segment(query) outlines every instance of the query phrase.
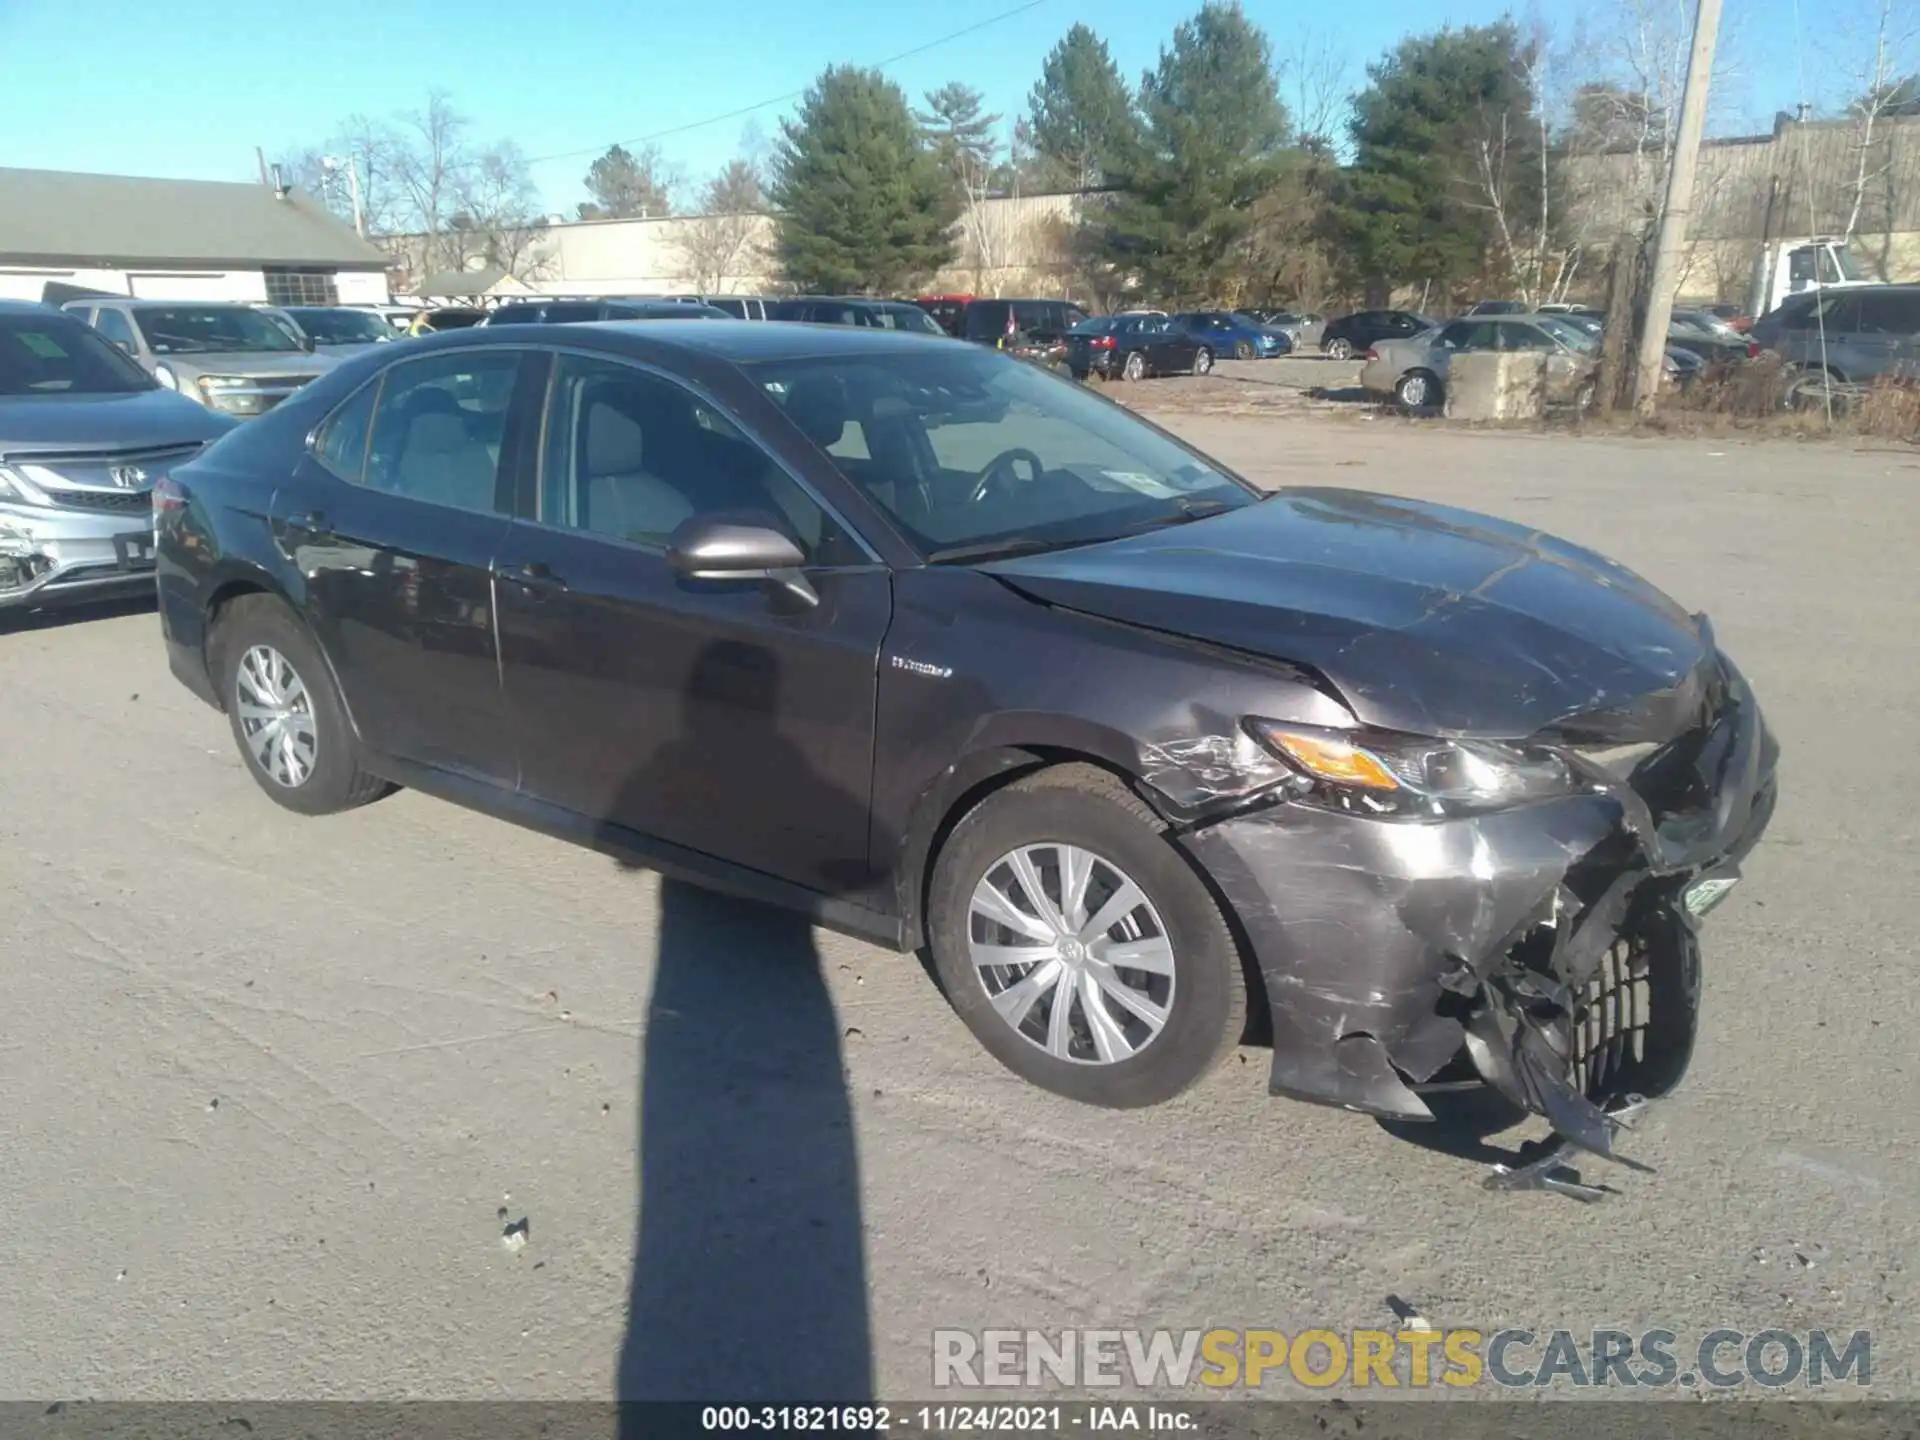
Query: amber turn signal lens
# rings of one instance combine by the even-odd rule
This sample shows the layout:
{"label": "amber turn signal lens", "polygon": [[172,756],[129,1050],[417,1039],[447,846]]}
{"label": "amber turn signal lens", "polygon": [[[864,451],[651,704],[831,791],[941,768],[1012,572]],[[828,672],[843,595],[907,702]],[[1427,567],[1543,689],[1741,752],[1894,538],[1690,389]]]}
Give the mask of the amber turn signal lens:
{"label": "amber turn signal lens", "polygon": [[1379,759],[1369,751],[1335,739],[1286,730],[1271,726],[1262,726],[1261,734],[1307,774],[1330,782],[1389,792],[1400,788],[1400,783]]}

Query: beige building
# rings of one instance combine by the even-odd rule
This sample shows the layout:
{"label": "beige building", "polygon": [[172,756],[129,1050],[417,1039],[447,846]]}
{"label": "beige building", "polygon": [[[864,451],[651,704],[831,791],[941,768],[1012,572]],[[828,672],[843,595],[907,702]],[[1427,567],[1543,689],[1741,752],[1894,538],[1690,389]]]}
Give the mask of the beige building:
{"label": "beige building", "polygon": [[[498,296],[510,293],[662,295],[680,293],[743,294],[774,293],[780,288],[772,256],[773,224],[764,214],[552,222],[543,229],[515,277],[503,277],[497,269],[475,273],[488,283],[461,291]],[[969,208],[956,225],[956,260],[933,281],[933,292],[1056,296],[1068,288],[1061,240],[1077,214],[1078,196],[991,198]],[[418,272],[419,240],[409,237],[399,242]],[[414,293],[435,298],[445,297],[421,287]],[[447,287],[445,276],[427,282]]]}
{"label": "beige building", "polygon": [[[1701,153],[1682,299],[1745,304],[1753,265],[1763,242],[1851,234],[1854,257],[1871,277],[1886,281],[1920,280],[1920,117],[1882,117],[1870,128],[1854,120],[1801,122],[1783,115],[1770,134],[1708,141]],[[1659,192],[1662,154],[1622,151],[1574,158],[1568,165],[1570,200],[1582,244],[1602,250],[1643,215]]]}

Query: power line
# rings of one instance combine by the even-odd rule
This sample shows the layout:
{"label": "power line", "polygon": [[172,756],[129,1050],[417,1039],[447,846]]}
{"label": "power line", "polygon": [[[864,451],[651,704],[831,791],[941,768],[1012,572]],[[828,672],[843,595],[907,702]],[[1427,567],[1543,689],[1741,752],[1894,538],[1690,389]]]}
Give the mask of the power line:
{"label": "power line", "polygon": [[[737,109],[641,136],[611,142],[605,145],[536,157],[528,161],[529,165],[540,165],[554,161],[600,155],[613,145],[627,146],[648,144],[712,125],[742,118],[764,109],[800,98],[806,94],[808,86]],[[1050,0],[1027,0],[1023,4],[879,61],[874,67],[882,69],[978,32],[1047,4]]]}

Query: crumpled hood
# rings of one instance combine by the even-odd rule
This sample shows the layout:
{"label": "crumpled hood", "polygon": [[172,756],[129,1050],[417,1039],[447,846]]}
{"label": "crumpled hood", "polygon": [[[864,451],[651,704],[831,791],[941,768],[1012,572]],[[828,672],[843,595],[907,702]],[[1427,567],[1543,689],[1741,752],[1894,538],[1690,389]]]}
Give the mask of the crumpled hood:
{"label": "crumpled hood", "polygon": [[1630,711],[1652,694],[1686,688],[1714,648],[1709,628],[1644,579],[1597,554],[1536,531],[1475,513],[1399,497],[1335,489],[1291,488],[1234,512],[1104,544],[997,562],[982,568],[1013,588],[1045,603],[1311,667],[1327,679],[1366,725],[1424,734],[1520,738],[1577,715]]}
{"label": "crumpled hood", "polygon": [[210,411],[186,397],[161,388],[121,395],[41,395],[0,397],[0,457],[41,452],[111,451],[143,449],[210,441],[226,433],[235,422]]}

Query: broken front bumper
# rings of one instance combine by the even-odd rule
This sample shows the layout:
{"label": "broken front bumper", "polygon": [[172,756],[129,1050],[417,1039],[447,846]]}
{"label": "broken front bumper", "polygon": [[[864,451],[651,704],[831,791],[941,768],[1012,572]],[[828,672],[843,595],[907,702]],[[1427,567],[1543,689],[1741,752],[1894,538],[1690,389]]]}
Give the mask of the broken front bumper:
{"label": "broken front bumper", "polygon": [[151,504],[144,493],[108,494],[101,499],[118,504],[114,510],[92,512],[0,503],[0,608],[31,608],[67,602],[152,593],[154,586],[154,539]]}
{"label": "broken front bumper", "polygon": [[1620,1104],[1670,1092],[1688,1068],[1698,1022],[1700,989],[1699,921],[1738,876],[1738,863],[1761,837],[1775,807],[1777,747],[1744,680],[1724,660],[1719,698],[1701,725],[1654,748],[1626,775],[1616,776],[1570,752],[1588,787],[1581,792],[1493,814],[1431,822],[1378,819],[1287,802],[1188,830],[1183,841],[1221,887],[1263,976],[1273,1023],[1272,1092],[1395,1119],[1433,1119],[1420,1088],[1464,1054],[1483,1081],[1549,1122],[1570,1143],[1609,1157]]}

